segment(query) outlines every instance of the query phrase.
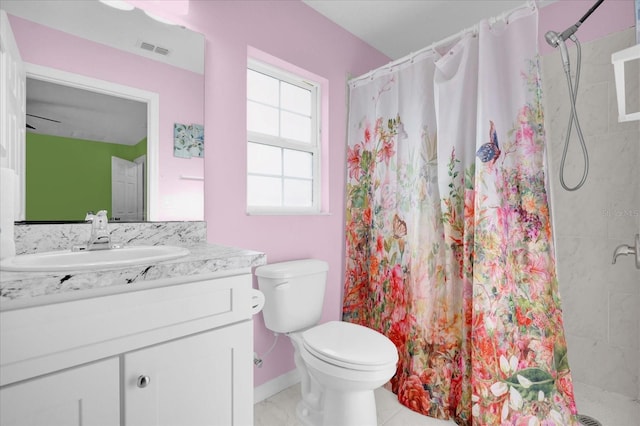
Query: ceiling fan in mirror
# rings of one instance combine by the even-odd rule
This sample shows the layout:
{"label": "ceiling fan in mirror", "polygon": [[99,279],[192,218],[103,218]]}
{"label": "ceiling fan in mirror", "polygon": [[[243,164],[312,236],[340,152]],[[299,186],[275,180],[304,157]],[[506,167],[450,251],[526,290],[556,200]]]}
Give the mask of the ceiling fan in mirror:
{"label": "ceiling fan in mirror", "polygon": [[[44,117],[32,114],[27,113],[26,116],[53,122],[57,123],[61,123],[61,121],[56,120],[49,118]],[[26,128],[29,129],[36,130],[36,127],[28,123],[26,123]]]}

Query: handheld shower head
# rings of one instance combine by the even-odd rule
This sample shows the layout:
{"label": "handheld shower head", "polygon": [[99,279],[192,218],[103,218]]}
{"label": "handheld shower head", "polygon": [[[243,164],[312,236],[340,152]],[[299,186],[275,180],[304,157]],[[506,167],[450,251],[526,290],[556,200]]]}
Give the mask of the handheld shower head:
{"label": "handheld shower head", "polygon": [[563,39],[561,37],[559,40],[559,46],[564,69],[566,73],[570,73],[570,63],[568,51],[567,47]]}
{"label": "handheld shower head", "polygon": [[557,48],[560,42],[561,41],[560,36],[557,32],[553,31],[548,31],[545,35],[546,40],[549,45],[555,48]]}
{"label": "handheld shower head", "polygon": [[[545,34],[545,38],[548,44],[555,48],[560,48],[561,55],[564,68],[567,73],[570,67],[568,51],[563,36],[567,31],[560,34],[554,31],[549,31]],[[572,31],[568,37],[570,37],[573,33]]]}
{"label": "handheld shower head", "polygon": [[574,25],[568,28],[560,34],[554,31],[549,31],[545,34],[545,38],[548,44],[555,48],[559,47],[560,43],[572,37],[573,35],[578,29],[580,25],[580,21]]}

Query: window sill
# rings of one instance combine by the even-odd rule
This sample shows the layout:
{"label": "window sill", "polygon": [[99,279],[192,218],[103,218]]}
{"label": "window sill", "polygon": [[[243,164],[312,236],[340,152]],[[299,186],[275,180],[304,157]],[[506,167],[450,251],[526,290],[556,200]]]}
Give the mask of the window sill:
{"label": "window sill", "polygon": [[310,210],[286,210],[264,209],[251,209],[246,212],[246,216],[330,216],[333,214],[331,212]]}

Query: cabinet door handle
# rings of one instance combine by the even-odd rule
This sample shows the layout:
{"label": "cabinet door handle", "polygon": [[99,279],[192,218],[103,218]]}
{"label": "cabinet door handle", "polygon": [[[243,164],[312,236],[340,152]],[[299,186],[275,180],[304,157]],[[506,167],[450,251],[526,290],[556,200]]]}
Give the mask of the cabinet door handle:
{"label": "cabinet door handle", "polygon": [[151,380],[149,376],[141,375],[137,378],[137,387],[139,388],[143,388],[147,387],[150,383]]}

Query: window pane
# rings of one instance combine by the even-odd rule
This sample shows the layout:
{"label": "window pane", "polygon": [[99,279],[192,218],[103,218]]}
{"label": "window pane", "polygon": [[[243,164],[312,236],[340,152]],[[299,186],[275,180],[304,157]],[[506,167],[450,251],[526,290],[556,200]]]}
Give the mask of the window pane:
{"label": "window pane", "polygon": [[282,171],[281,157],[281,148],[249,142],[248,145],[247,159],[248,157],[247,168],[248,173],[253,174],[266,174],[281,175]]}
{"label": "window pane", "polygon": [[281,108],[309,116],[311,115],[311,92],[298,86],[293,85],[282,81],[281,90]]}
{"label": "window pane", "polygon": [[313,156],[311,153],[286,149],[284,151],[284,175],[289,177],[312,178],[312,164]]}
{"label": "window pane", "polygon": [[284,179],[284,205],[288,207],[308,207],[312,206],[312,181],[291,179]]}
{"label": "window pane", "polygon": [[318,204],[315,195],[318,190],[316,178],[317,155],[316,148],[318,135],[317,86],[306,82],[302,78],[267,67],[247,70],[247,129],[249,136],[247,143],[247,204],[250,211],[253,206],[256,212],[285,210],[290,211],[305,210]]}
{"label": "window pane", "polygon": [[281,113],[281,137],[295,140],[308,143],[311,141],[311,118],[283,111]]}
{"label": "window pane", "polygon": [[247,101],[247,130],[275,136],[279,136],[278,125],[278,109],[260,104],[251,101]]}
{"label": "window pane", "polygon": [[282,192],[282,188],[281,179],[268,177],[254,176],[248,176],[247,185],[247,201],[249,206],[267,206],[265,207],[281,206]]}
{"label": "window pane", "polygon": [[247,73],[247,98],[259,102],[275,106],[279,106],[279,80],[261,73],[249,69]]}

